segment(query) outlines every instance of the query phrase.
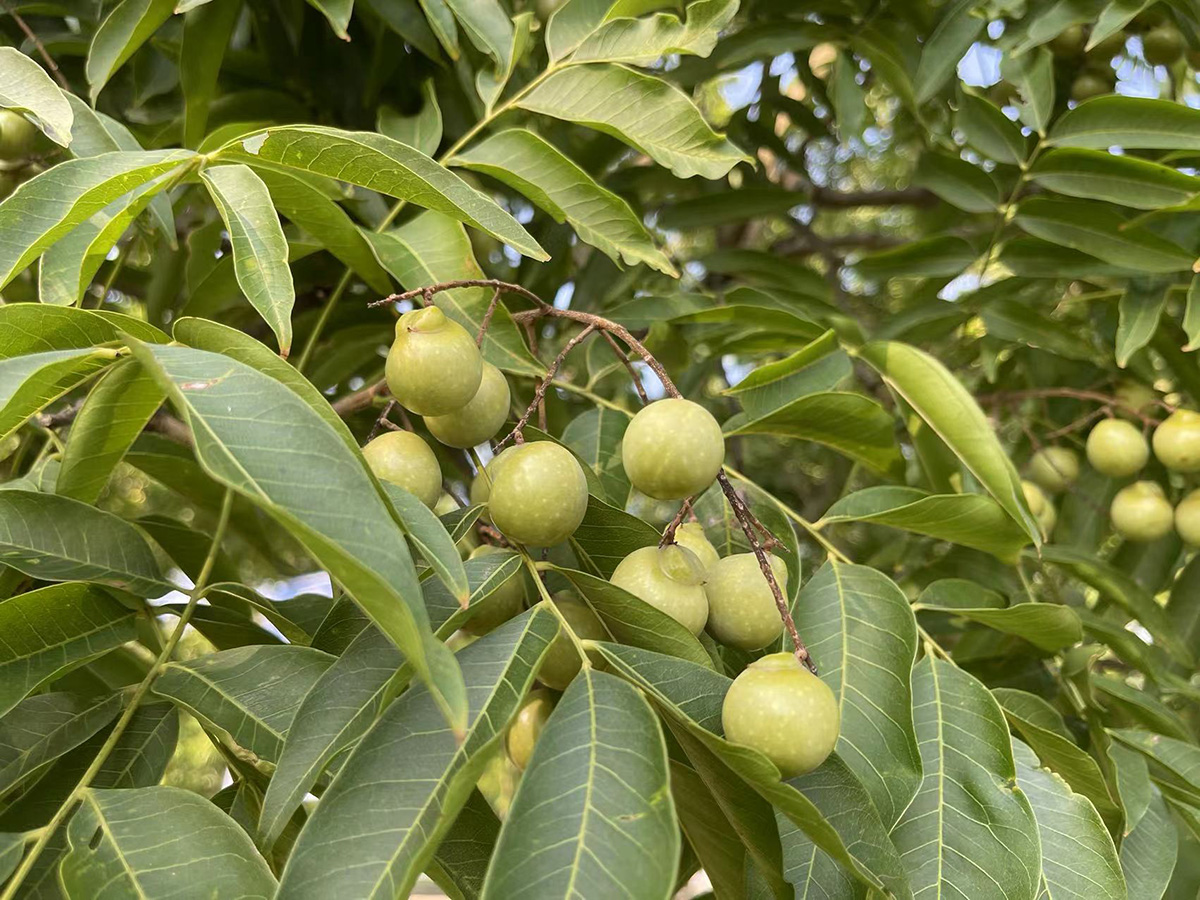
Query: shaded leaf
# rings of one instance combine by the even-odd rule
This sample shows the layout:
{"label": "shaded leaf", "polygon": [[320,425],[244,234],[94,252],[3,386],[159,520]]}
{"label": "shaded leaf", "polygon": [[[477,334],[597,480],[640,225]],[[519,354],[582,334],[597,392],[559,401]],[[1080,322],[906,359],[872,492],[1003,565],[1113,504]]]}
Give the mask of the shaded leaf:
{"label": "shaded leaf", "polygon": [[1106,95],[1089,100],[1066,112],[1056,123],[1047,141],[1050,145],[1076,147],[1104,150],[1117,145],[1125,149],[1200,150],[1200,110],[1168,100]]}
{"label": "shaded leaf", "polygon": [[[123,697],[119,692],[92,698],[63,691],[29,697],[19,703],[0,720],[0,795],[5,794],[22,779],[43,765],[57,758],[85,741],[114,719],[121,708]],[[4,671],[4,663],[0,661],[0,672]]]}
{"label": "shaded leaf", "polygon": [[174,10],[175,0],[121,0],[108,14],[94,33],[88,51],[85,72],[89,88],[89,98],[94,106],[100,92],[112,76],[157,29],[170,18]]}
{"label": "shaded leaf", "polygon": [[698,0],[687,5],[684,19],[670,13],[659,13],[643,18],[610,18],[578,46],[570,56],[571,63],[592,62],[620,62],[638,66],[650,66],[660,58],[674,54],[707,57],[715,48],[720,32],[729,25],[738,9],[739,0]]}
{"label": "shaded leaf", "polygon": [[977,4],[972,0],[961,0],[945,8],[940,19],[922,48],[920,62],[914,77],[917,103],[924,103],[937,94],[954,72],[959,61],[971,46],[985,26],[984,18],[976,14]]}
{"label": "shaded leaf", "polygon": [[443,130],[442,114],[438,103],[434,79],[427,79],[421,85],[422,106],[415,115],[405,116],[386,106],[380,108],[377,114],[376,129],[390,138],[413,147],[431,157],[435,154],[441,141]]}
{"label": "shaded leaf", "polygon": [[1141,209],[1152,209],[1185,203],[1200,191],[1200,179],[1164,165],[1130,156],[1118,155],[1096,150],[1063,148],[1053,150],[1039,157],[1030,170],[1030,180],[1054,191],[1071,196],[1104,201]]}
{"label": "shaded leaf", "polygon": [[382,486],[406,534],[419,554],[448,588],[461,605],[465,605],[470,593],[470,589],[462,560],[454,541],[432,511],[413,495],[391,482],[381,481]]}
{"label": "shaded leaf", "polygon": [[117,352],[109,347],[83,350],[50,351],[0,360],[0,439],[5,438],[19,429],[31,417],[51,403],[78,386],[112,363]]}
{"label": "shaded leaf", "polygon": [[0,108],[12,110],[32,118],[39,128],[49,139],[62,146],[68,146],[72,140],[73,111],[64,94],[40,65],[14,47],[0,47]]}

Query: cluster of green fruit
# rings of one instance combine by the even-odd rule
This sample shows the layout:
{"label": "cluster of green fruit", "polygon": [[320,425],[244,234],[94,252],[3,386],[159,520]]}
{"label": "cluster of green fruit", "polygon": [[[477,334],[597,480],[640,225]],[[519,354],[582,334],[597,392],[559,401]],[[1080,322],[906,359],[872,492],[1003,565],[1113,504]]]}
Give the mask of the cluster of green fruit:
{"label": "cluster of green fruit", "polygon": [[[1106,476],[1123,479],[1137,475],[1149,461],[1151,449],[1160,463],[1169,471],[1188,474],[1200,472],[1200,413],[1180,408],[1155,428],[1151,443],[1147,442],[1141,430],[1129,421],[1113,418],[1103,420],[1092,429],[1086,441],[1086,457],[1092,468]],[[1116,493],[1110,507],[1110,519],[1116,532],[1127,540],[1139,542],[1153,541],[1168,535],[1173,527],[1182,539],[1193,546],[1200,546],[1200,490],[1191,491],[1173,508],[1161,486],[1155,481],[1141,480],[1127,485]],[[1080,463],[1076,453],[1065,447],[1049,447],[1038,451],[1030,460],[1027,480],[1022,483],[1031,510],[1048,538],[1056,517],[1054,506],[1047,495],[1067,490],[1080,475]]]}
{"label": "cluster of green fruit", "polygon": [[12,110],[0,109],[0,200],[4,199],[23,181],[35,174],[35,166],[30,164],[30,157],[39,144],[40,133],[36,127],[22,115]]}

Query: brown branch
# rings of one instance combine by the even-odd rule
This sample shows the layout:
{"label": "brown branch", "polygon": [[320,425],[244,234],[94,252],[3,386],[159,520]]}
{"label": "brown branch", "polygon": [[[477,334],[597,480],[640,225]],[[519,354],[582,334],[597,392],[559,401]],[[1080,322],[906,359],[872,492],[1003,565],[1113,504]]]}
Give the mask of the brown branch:
{"label": "brown branch", "polygon": [[672,520],[664,531],[658,547],[663,548],[670,544],[675,543],[675,538],[676,532],[683,520],[692,510],[692,496],[684,499],[683,503]]}
{"label": "brown branch", "polygon": [[471,287],[489,287],[501,292],[515,293],[539,305],[548,305],[541,298],[519,285],[494,279],[460,279],[417,288],[394,294],[368,304],[368,309],[396,302],[422,297],[427,303],[435,294],[448,290]]}
{"label": "brown branch", "polygon": [[0,0],[0,4],[32,43],[46,64],[55,80],[64,91],[71,92],[71,86],[60,70],[57,64],[36,34],[14,8],[5,0]]}
{"label": "brown branch", "polygon": [[502,293],[502,289],[497,287],[494,292],[485,313],[476,336],[476,343],[477,347],[482,347],[482,343],[487,330],[490,324]]}
{"label": "brown branch", "polygon": [[356,392],[343,397],[332,404],[332,408],[336,414],[343,418],[371,405],[376,397],[387,393],[387,386],[385,378],[380,380]]}
{"label": "brown branch", "polygon": [[[1036,389],[1009,391],[1002,391],[981,395],[977,399],[982,404],[1010,405],[1021,400],[1039,398],[1064,398],[1095,402],[1109,408],[1120,408],[1139,418],[1145,425],[1158,424],[1157,420],[1118,398],[1096,391],[1068,388],[1042,388]],[[1156,399],[1155,403],[1169,411],[1175,411],[1174,406],[1160,399]]]}
{"label": "brown branch", "polygon": [[542,412],[539,422],[544,418],[544,397],[558,370],[569,353],[596,330],[597,326],[589,324],[568,341],[549,366],[547,373],[537,386],[532,400],[516,424],[512,431],[496,444],[495,451],[499,451],[510,441],[520,444],[524,442],[523,430],[535,410],[540,408]]}
{"label": "brown branch", "polygon": [[838,191],[819,186],[813,185],[811,189],[811,202],[817,205],[838,208],[861,207],[875,207],[899,205],[933,206],[937,201],[936,196],[927,190],[917,188],[867,191]]}
{"label": "brown branch", "polygon": [[607,330],[600,332],[606,341],[623,364],[627,371],[643,406],[650,402],[637,372],[634,368],[626,353]]}

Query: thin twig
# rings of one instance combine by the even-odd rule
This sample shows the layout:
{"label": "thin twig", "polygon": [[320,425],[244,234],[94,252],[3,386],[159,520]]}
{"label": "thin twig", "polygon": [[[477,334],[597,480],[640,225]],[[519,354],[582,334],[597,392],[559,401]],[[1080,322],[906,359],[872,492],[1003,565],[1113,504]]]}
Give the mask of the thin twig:
{"label": "thin twig", "polygon": [[497,287],[494,292],[491,300],[485,312],[476,336],[476,343],[477,347],[482,347],[482,342],[489,327],[502,293],[502,289]]}
{"label": "thin twig", "polygon": [[658,547],[662,548],[675,542],[676,531],[684,519],[692,510],[692,497],[688,497],[683,501],[682,505],[664,531]]}
{"label": "thin twig", "polygon": [[60,70],[57,64],[36,34],[14,8],[5,0],[0,0],[5,10],[32,43],[46,64],[55,80],[63,90],[68,92],[72,90],[70,84]]}
{"label": "thin twig", "polygon": [[504,292],[515,293],[543,307],[548,304],[536,295],[519,285],[494,279],[460,279],[417,288],[394,294],[368,304],[368,309],[393,303],[422,297],[427,303],[435,294],[448,290],[472,287],[488,287]]}
{"label": "thin twig", "polygon": [[[1068,388],[1040,388],[1036,389],[1009,391],[1003,391],[980,395],[977,399],[982,404],[990,404],[1005,405],[1025,399],[1044,398],[1064,398],[1095,402],[1108,407],[1118,407],[1137,417],[1145,424],[1156,424],[1158,420],[1145,414],[1141,410],[1118,398],[1097,391]],[[1172,412],[1176,407],[1161,400],[1156,400],[1157,404]]]}
{"label": "thin twig", "polygon": [[376,397],[387,393],[388,388],[384,378],[374,383],[333,403],[332,408],[337,415],[344,418],[359,410],[371,406]]}
{"label": "thin twig", "polygon": [[388,418],[392,409],[398,404],[394,399],[390,399],[385,405],[381,413],[377,418],[370,431],[367,437],[368,443],[375,438],[381,429],[386,428],[398,429],[398,426],[394,426]]}
{"label": "thin twig", "polygon": [[568,341],[549,366],[547,373],[539,383],[535,391],[533,399],[520,418],[512,431],[497,443],[495,448],[496,453],[512,440],[518,445],[524,442],[523,431],[533,413],[543,401],[547,390],[559,368],[569,353],[592,333],[596,330],[596,326],[590,324]]}
{"label": "thin twig", "polygon": [[642,384],[641,379],[625,351],[619,345],[608,331],[601,331],[603,337],[613,350],[626,369],[643,406],[650,402]]}

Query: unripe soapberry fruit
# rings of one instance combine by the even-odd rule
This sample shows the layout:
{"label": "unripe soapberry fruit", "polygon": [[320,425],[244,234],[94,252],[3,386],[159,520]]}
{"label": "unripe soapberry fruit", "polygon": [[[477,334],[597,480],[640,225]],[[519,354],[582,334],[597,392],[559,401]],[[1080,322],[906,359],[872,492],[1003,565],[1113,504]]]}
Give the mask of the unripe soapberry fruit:
{"label": "unripe soapberry fruit", "polygon": [[681,499],[700,493],[712,483],[724,462],[724,439],[716,419],[700,405],[682,398],[667,398],[647,405],[636,414],[624,434],[621,453],[624,469],[634,487],[651,497],[659,499]]}
{"label": "unripe soapberry fruit", "polygon": [[1119,382],[1114,391],[1114,396],[1121,404],[1116,411],[1120,414],[1128,416],[1133,412],[1146,412],[1155,405],[1158,395],[1152,388],[1136,381],[1126,379]]}
{"label": "unripe soapberry fruit", "polygon": [[402,406],[422,416],[441,416],[463,408],[475,395],[481,385],[483,360],[473,338],[461,325],[446,317],[435,305],[406,312],[397,322],[395,339],[386,359],[385,376],[391,394]]}
{"label": "unripe soapberry fruit", "polygon": [[1048,539],[1057,521],[1057,514],[1054,506],[1039,486],[1029,481],[1022,480],[1021,486],[1028,505],[1036,520],[1043,537]]}
{"label": "unripe soapberry fruit", "polygon": [[490,363],[484,362],[481,383],[476,393],[466,405],[455,411],[439,416],[425,416],[425,424],[436,439],[447,446],[463,449],[475,447],[495,436],[507,418],[510,406],[510,390],[506,379],[499,369]]}
{"label": "unripe soapberry fruit", "polygon": [[[464,632],[478,636],[485,634],[517,615],[524,608],[526,596],[526,582],[524,570],[520,568],[485,596],[475,602],[471,617],[463,627]],[[481,545],[471,552],[468,558],[475,559],[498,554],[515,557],[514,551],[491,545]]]}
{"label": "unripe soapberry fruit", "polygon": [[[779,637],[782,631],[782,620],[772,591],[754,553],[743,553],[721,558],[708,574],[705,590],[709,603],[708,630],[720,643],[747,651],[763,648]],[[787,569],[782,559],[768,555],[770,567],[781,590],[787,596]]]}
{"label": "unripe soapberry fruit", "polygon": [[549,440],[521,444],[501,459],[493,480],[487,502],[493,524],[508,538],[520,544],[547,547],[563,542],[573,534],[583,520],[588,504],[587,482],[581,467],[571,452]]}
{"label": "unripe soapberry fruit", "polygon": [[552,692],[544,689],[534,689],[530,693],[518,712],[506,735],[506,748],[510,761],[520,770],[525,770],[532,756],[537,741],[555,706],[556,698]]}
{"label": "unripe soapberry fruit", "polygon": [[756,749],[772,761],[786,778],[804,774],[818,767],[835,748],[840,728],[840,712],[838,703],[830,687],[810,672],[790,653],[774,653],[766,656],[749,665],[734,681],[724,699],[722,710],[722,723],[727,740]]}
{"label": "unripe soapberry fruit", "polygon": [[1082,54],[1087,41],[1087,33],[1082,25],[1076,24],[1066,28],[1050,41],[1050,49],[1057,58],[1073,58]]}
{"label": "unripe soapberry fruit", "polygon": [[1054,446],[1049,446],[1038,451],[1031,457],[1028,467],[1028,479],[1044,490],[1054,494],[1064,491],[1078,478],[1080,467],[1077,455],[1069,448]]}
{"label": "unripe soapberry fruit", "polygon": [[1149,458],[1149,447],[1141,431],[1130,422],[1118,419],[1105,419],[1098,423],[1089,434],[1086,443],[1086,453],[1090,465],[1100,473],[1113,478],[1124,478],[1134,475],[1144,467]]}
{"label": "unripe soapberry fruit", "polygon": [[703,586],[704,567],[693,552],[677,544],[670,544],[661,548],[654,546],[639,548],[624,558],[612,574],[611,582],[670,616],[694,634],[698,634],[704,629],[708,616],[708,603]]}
{"label": "unripe soapberry fruit", "polygon": [[691,551],[698,559],[706,576],[719,559],[718,553],[706,536],[703,527],[697,522],[679,524],[674,536],[675,542],[681,546]]}
{"label": "unripe soapberry fruit", "polygon": [[1071,86],[1071,98],[1081,103],[1090,99],[1110,93],[1113,87],[1107,79],[1092,71],[1085,71],[1075,78]]}
{"label": "unripe soapberry fruit", "polygon": [[1088,59],[1106,63],[1116,56],[1124,53],[1127,39],[1124,31],[1118,31],[1103,39],[1087,51]]}
{"label": "unripe soapberry fruit", "polygon": [[383,434],[370,441],[361,451],[371,469],[379,479],[397,485],[415,496],[432,509],[437,502],[442,489],[442,474],[436,457],[426,442],[417,435],[406,431],[396,431]]}
{"label": "unripe soapberry fruit", "polygon": [[1177,28],[1168,23],[1154,27],[1143,35],[1142,40],[1144,57],[1149,65],[1160,65],[1169,66],[1181,58],[1186,47],[1183,36]]}
{"label": "unripe soapberry fruit", "polygon": [[1110,507],[1110,518],[1114,528],[1124,539],[1136,542],[1147,542],[1156,540],[1168,534],[1172,529],[1174,521],[1174,512],[1160,485],[1150,481],[1138,481],[1117,492]]}
{"label": "unripe soapberry fruit", "polygon": [[[564,690],[578,673],[582,665],[579,654],[571,640],[566,634],[560,633],[555,637],[542,660],[537,678],[544,684],[556,690]],[[589,606],[569,591],[559,591],[550,598],[579,640],[609,640],[609,634],[599,618]]]}
{"label": "unripe soapberry fruit", "polygon": [[0,111],[0,159],[9,160],[25,159],[35,146],[39,132],[36,126],[18,112],[5,109]]}
{"label": "unripe soapberry fruit", "polygon": [[1191,546],[1200,546],[1200,490],[1194,490],[1184,497],[1176,507],[1174,514],[1175,529],[1183,540]]}
{"label": "unripe soapberry fruit", "polygon": [[1192,410],[1178,409],[1155,429],[1152,440],[1155,455],[1164,466],[1172,471],[1188,473],[1200,471],[1200,415]]}

